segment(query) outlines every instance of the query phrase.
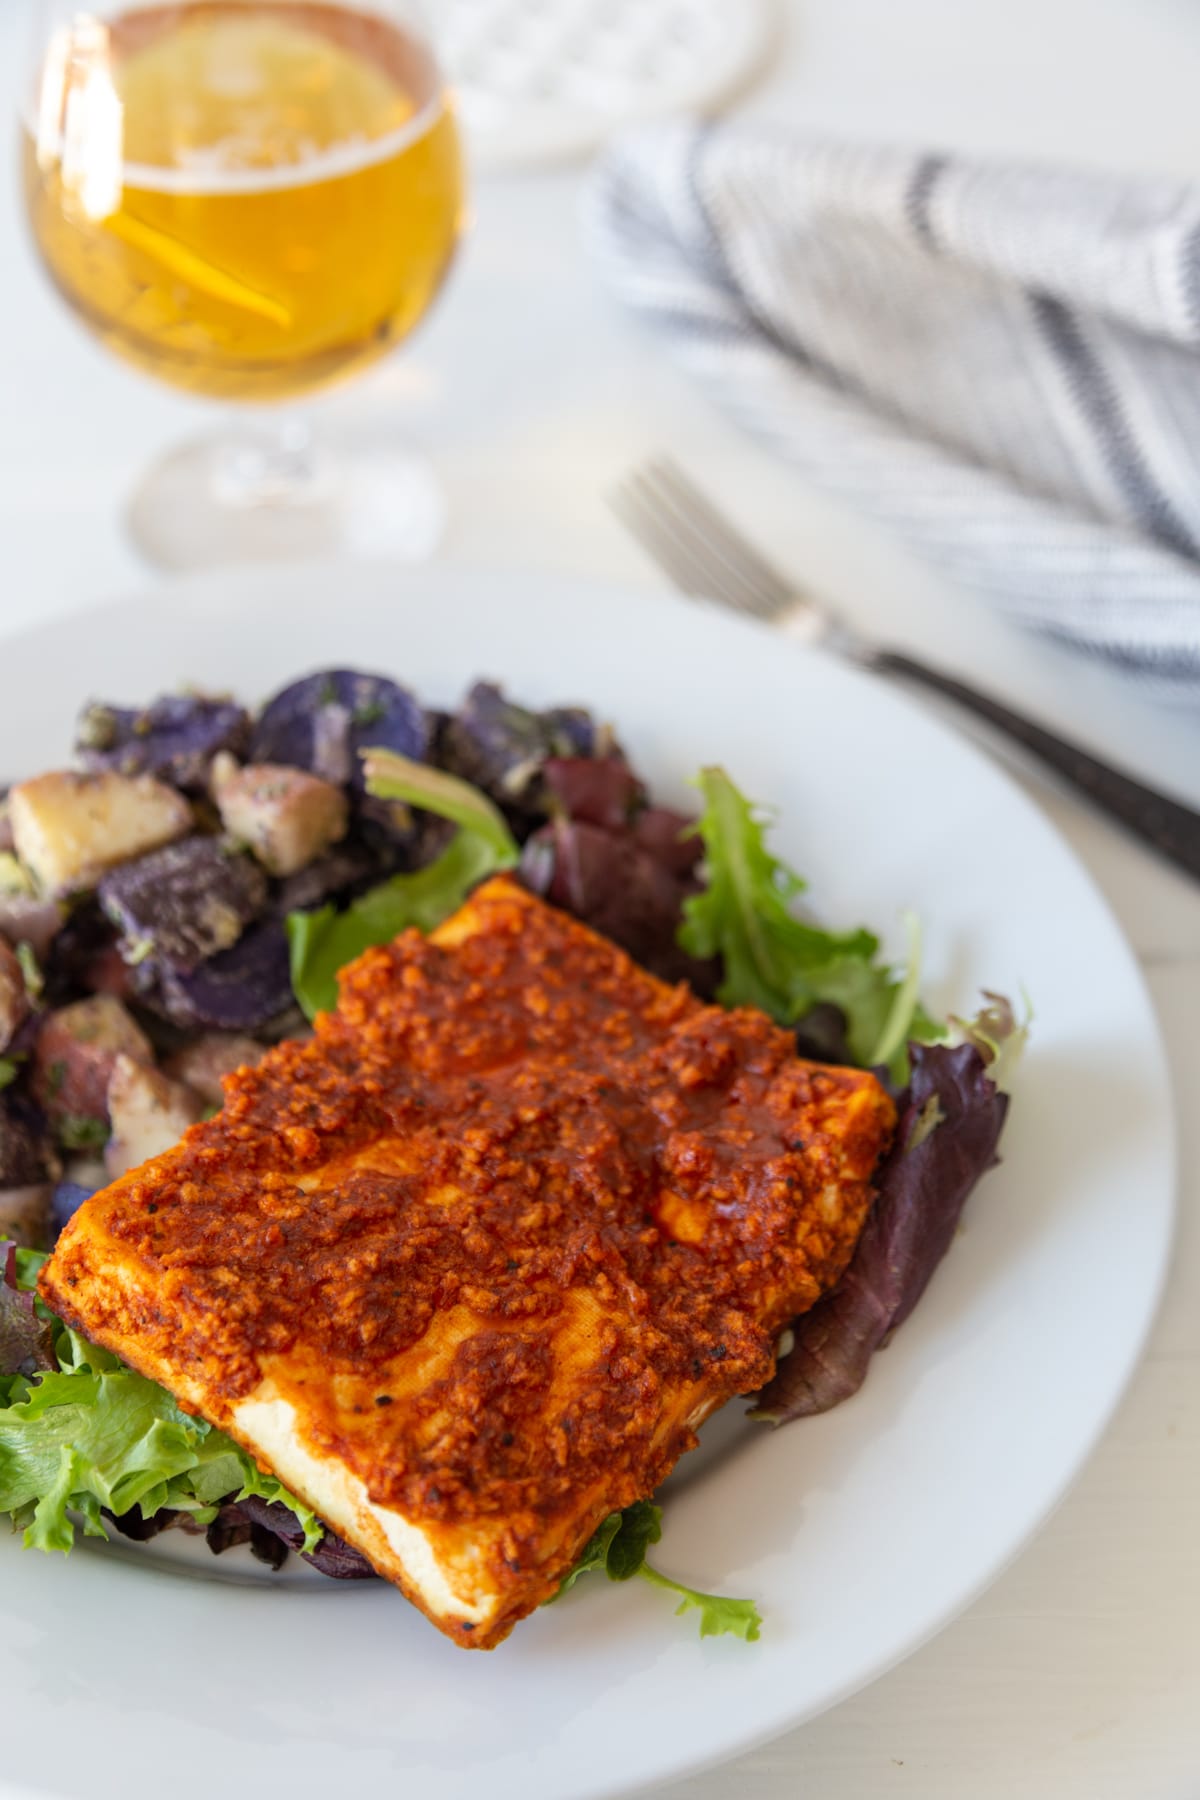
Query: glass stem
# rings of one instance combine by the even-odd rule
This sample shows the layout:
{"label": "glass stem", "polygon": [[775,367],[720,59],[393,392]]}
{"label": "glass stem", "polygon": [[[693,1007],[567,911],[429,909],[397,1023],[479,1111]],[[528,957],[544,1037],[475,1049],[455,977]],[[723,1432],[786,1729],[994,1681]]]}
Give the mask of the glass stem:
{"label": "glass stem", "polygon": [[222,505],[245,510],[286,510],[310,507],[331,497],[335,481],[334,463],[321,452],[306,419],[289,414],[280,416],[266,415],[248,428],[241,420],[222,449],[214,467],[214,498]]}

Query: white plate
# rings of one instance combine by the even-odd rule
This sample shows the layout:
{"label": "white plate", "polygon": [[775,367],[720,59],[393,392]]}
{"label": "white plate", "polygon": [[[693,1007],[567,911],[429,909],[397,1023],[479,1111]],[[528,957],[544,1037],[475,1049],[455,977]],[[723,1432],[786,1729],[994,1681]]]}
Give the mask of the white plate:
{"label": "white plate", "polygon": [[348,566],[203,579],[66,621],[3,645],[0,768],[16,776],[61,762],[77,704],[87,695],[134,702],[185,680],[261,698],[286,678],[328,662],[376,668],[411,682],[429,702],[451,703],[475,675],[497,676],[534,703],[583,699],[616,722],[634,760],[667,800],[686,799],[685,777],[703,762],[723,760],[749,793],[779,807],[778,843],[812,877],[811,902],[832,921],[881,924],[895,941],[900,908],[917,906],[927,925],[929,999],[965,1009],[981,984],[1032,993],[1038,1024],[1005,1139],[1005,1161],[971,1201],[964,1230],[915,1315],[874,1364],[862,1394],[830,1416],[773,1433],[728,1413],[676,1478],[659,1563],[691,1584],[758,1598],[767,1622],[759,1645],[699,1639],[649,1588],[586,1582],[488,1656],[458,1651],[388,1589],[201,1579],[99,1548],[52,1560],[0,1540],[0,1689],[8,1718],[0,1769],[14,1789],[101,1800],[164,1787],[178,1800],[230,1793],[496,1795],[538,1800],[590,1800],[682,1774],[739,1751],[829,1707],[904,1656],[974,1598],[1052,1510],[1103,1428],[1144,1343],[1170,1247],[1174,1131],[1161,1042],[1138,970],[1104,903],[1042,815],[989,762],[893,691],[730,618],[658,597],[530,577]]}

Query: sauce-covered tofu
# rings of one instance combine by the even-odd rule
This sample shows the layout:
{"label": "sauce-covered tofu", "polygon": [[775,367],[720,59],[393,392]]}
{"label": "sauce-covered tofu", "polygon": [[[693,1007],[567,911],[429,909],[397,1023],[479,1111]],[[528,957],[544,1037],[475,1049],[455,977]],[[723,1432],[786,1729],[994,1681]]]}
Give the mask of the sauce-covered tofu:
{"label": "sauce-covered tofu", "polygon": [[839,1278],[870,1206],[872,1175],[894,1127],[894,1106],[872,1075],[799,1061],[791,1037],[754,1011],[723,1012],[650,977],[610,944],[503,878],[488,883],[428,940],[410,932],[344,971],[338,1011],[320,1018],[312,1042],[283,1044],[228,1082],[224,1112],[84,1205],[42,1276],[43,1295],[70,1321],[240,1440],[460,1644],[491,1647],[557,1587],[602,1517],[657,1488],[713,1408],[769,1379],[778,1331]]}

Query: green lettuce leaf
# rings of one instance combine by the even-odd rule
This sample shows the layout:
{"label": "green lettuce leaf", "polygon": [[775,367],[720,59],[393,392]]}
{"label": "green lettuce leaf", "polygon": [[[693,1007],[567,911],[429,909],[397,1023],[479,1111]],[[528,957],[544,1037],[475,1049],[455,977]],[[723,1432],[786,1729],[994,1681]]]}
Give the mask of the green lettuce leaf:
{"label": "green lettuce leaf", "polygon": [[756,1642],[761,1632],[761,1617],[753,1601],[709,1594],[688,1587],[662,1574],[645,1560],[649,1547],[661,1539],[662,1508],[644,1499],[621,1511],[608,1515],[594,1533],[571,1572],[563,1580],[553,1599],[568,1591],[584,1573],[603,1571],[611,1581],[625,1581],[637,1576],[659,1588],[681,1596],[676,1616],[694,1609],[700,1613],[699,1636],[730,1635]]}
{"label": "green lettuce leaf", "polygon": [[675,1610],[677,1617],[693,1609],[700,1613],[699,1637],[731,1635],[753,1643],[760,1638],[762,1618],[753,1601],[710,1594],[689,1588],[663,1575],[646,1563],[638,1572],[645,1579],[654,1585],[680,1595],[681,1599]]}
{"label": "green lettuce leaf", "polygon": [[336,1006],[338,972],[370,947],[391,942],[401,931],[413,927],[428,933],[460,907],[476,885],[488,876],[516,865],[520,851],[502,815],[482,793],[456,778],[383,750],[364,752],[368,791],[374,796],[420,806],[458,824],[459,832],[444,852],[428,867],[387,880],[339,912],[332,906],[289,915],[287,922],[293,991],[309,1019]]}
{"label": "green lettuce leaf", "polygon": [[907,1067],[907,1041],[941,1037],[945,1030],[919,1008],[920,933],[915,919],[908,921],[909,951],[906,967],[898,973],[879,957],[879,939],[865,929],[834,933],[796,915],[794,902],[807,886],[798,874],[770,853],[765,839],[770,817],[745,798],[722,768],[706,768],[696,780],[706,803],[698,827],[705,846],[704,889],[686,901],[678,943],[692,957],[720,957],[725,975],[717,996],[725,1006],[753,1005],[786,1026],[795,1025],[820,1002],[838,1006],[846,1018],[848,1047],[857,1064],[868,1067],[883,1063],[902,1081]]}
{"label": "green lettuce leaf", "polygon": [[13,1083],[17,1078],[19,1071],[19,1064],[12,1059],[0,1058],[0,1091]]}
{"label": "green lettuce leaf", "polygon": [[621,1526],[623,1515],[618,1511],[607,1516],[593,1534],[574,1567],[563,1580],[553,1599],[566,1592],[586,1573],[601,1570],[607,1571],[608,1555],[611,1544]]}
{"label": "green lettuce leaf", "polygon": [[417,763],[386,749],[367,749],[362,753],[367,790],[374,797],[412,805],[446,819],[491,845],[499,866],[513,866],[520,853],[502,813],[483,792],[462,779],[428,765]]}
{"label": "green lettuce leaf", "polygon": [[[309,1509],[220,1431],[183,1412],[167,1392],[67,1328],[39,1303],[39,1310],[54,1323],[58,1369],[8,1383],[0,1393],[0,1513],[11,1513],[32,1549],[69,1551],[75,1539],[77,1515],[86,1534],[105,1536],[102,1507],[119,1517],[136,1509],[147,1519],[163,1508],[189,1512],[202,1524],[211,1521],[221,1500],[255,1495],[285,1503],[305,1527],[305,1550],[316,1548],[324,1529]],[[32,1287],[43,1258],[26,1252],[17,1262],[20,1286]]]}
{"label": "green lettuce leaf", "polygon": [[619,1525],[610,1542],[606,1559],[606,1572],[610,1580],[624,1581],[644,1572],[648,1549],[662,1537],[662,1509],[651,1501],[642,1500],[634,1503],[618,1515]]}

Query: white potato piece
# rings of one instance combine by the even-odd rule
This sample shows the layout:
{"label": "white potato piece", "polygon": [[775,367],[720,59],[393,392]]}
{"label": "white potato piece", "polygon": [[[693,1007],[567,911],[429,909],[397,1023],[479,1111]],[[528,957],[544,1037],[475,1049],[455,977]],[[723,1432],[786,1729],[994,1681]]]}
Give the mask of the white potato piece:
{"label": "white potato piece", "polygon": [[108,869],[174,841],[193,828],[193,812],[184,797],[150,776],[127,777],[110,772],[84,774],[60,770],[17,785],[9,796],[10,819],[18,859],[35,879],[42,894],[63,895],[93,886]]}
{"label": "white potato piece", "polygon": [[212,790],[224,827],[231,836],[246,845],[271,874],[282,878],[297,873],[345,835],[349,823],[346,797],[338,787],[304,771],[282,765],[252,764],[238,770],[231,757],[223,756],[214,763]]}
{"label": "white potato piece", "polygon": [[111,1180],[174,1147],[187,1128],[198,1120],[202,1108],[196,1096],[180,1084],[122,1054],[116,1060],[108,1086],[107,1105],[113,1134],[105,1153],[105,1166]]}

